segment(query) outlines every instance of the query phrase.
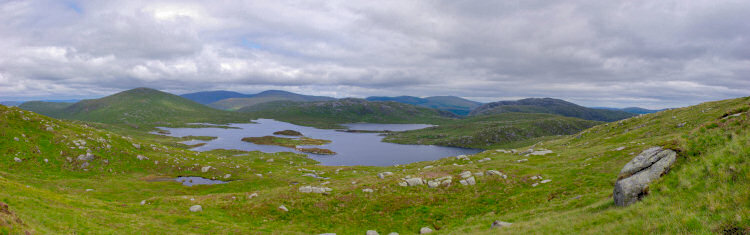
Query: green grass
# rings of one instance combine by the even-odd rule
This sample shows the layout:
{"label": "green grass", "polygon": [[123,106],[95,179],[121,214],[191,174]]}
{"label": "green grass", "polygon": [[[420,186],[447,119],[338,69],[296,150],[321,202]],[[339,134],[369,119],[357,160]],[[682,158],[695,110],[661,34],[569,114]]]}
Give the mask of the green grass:
{"label": "green grass", "polygon": [[423,144],[488,149],[526,146],[535,143],[545,136],[569,135],[601,123],[599,122],[548,114],[524,113],[505,113],[503,114],[476,116],[447,123],[434,127],[416,130],[394,133],[387,136],[383,141],[404,144]]}
{"label": "green grass", "polygon": [[[469,157],[470,161],[450,158],[391,167],[321,166],[304,156],[291,153],[272,154],[224,150],[196,153],[169,143],[180,139],[137,134],[127,137],[76,122],[60,121],[12,108],[0,108],[0,199],[24,223],[0,227],[0,232],[19,233],[30,231],[36,234],[81,233],[101,234],[122,233],[177,233],[248,234],[263,233],[314,234],[328,232],[343,234],[360,234],[372,229],[385,233],[415,234],[422,227],[430,227],[442,234],[492,233],[534,234],[641,234],[646,233],[669,234],[681,233],[702,234],[732,231],[749,232],[750,226],[750,116],[746,113],[722,119],[723,114],[748,107],[750,99],[741,98],[697,105],[595,126],[575,135],[544,139],[533,147],[553,150],[553,154],[542,156],[526,156],[490,150]],[[671,172],[653,184],[649,195],[642,201],[626,208],[615,207],[610,196],[619,170],[639,152],[656,144],[679,150],[679,157]],[[144,179],[165,176],[198,176],[222,179],[229,173],[228,184],[188,187],[172,182],[149,182]],[[425,186],[402,187],[397,184],[406,175],[431,179],[447,175],[454,176],[454,183],[448,187],[429,188]],[[85,171],[80,168],[81,161],[68,162],[66,158],[86,153],[84,149],[71,149],[72,141],[86,139],[87,146],[97,157]],[[477,176],[477,185],[463,186],[457,183],[459,173],[466,170],[476,171],[500,170],[509,177]],[[322,186],[333,188],[329,195],[299,193],[298,188],[303,185]],[[515,223],[510,227],[495,231],[488,228],[494,219]],[[553,182],[534,186],[531,177],[539,175]],[[191,213],[187,209],[194,204],[203,205],[203,212]],[[391,170],[395,175],[380,179],[375,174]],[[301,176],[311,171],[329,180]],[[140,154],[150,158],[141,162],[134,157]],[[283,204],[291,211],[282,212],[276,208]],[[202,166],[213,166],[207,173],[200,170]],[[22,157],[23,163],[14,162],[13,157]],[[375,189],[373,193],[361,192],[364,188]],[[247,198],[251,193],[257,193],[259,197]]]}
{"label": "green grass", "polygon": [[272,136],[264,136],[262,137],[248,137],[242,138],[242,141],[248,142],[261,145],[275,145],[284,147],[295,148],[299,145],[322,145],[331,143],[331,141],[329,140],[315,139],[306,137],[292,138],[288,138]]}

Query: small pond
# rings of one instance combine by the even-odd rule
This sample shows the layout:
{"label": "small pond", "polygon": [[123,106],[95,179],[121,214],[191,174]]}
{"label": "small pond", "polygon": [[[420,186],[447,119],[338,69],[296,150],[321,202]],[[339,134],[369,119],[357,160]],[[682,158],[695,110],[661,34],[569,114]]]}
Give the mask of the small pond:
{"label": "small pond", "polygon": [[[304,136],[317,139],[331,140],[332,143],[320,146],[297,146],[301,147],[316,147],[329,149],[337,153],[336,155],[322,155],[306,154],[311,158],[318,161],[323,165],[344,166],[352,165],[385,166],[440,159],[445,157],[477,153],[481,150],[427,145],[405,145],[381,142],[383,137],[378,133],[355,133],[301,126],[269,119],[260,119],[251,124],[229,124],[230,128],[159,128],[167,131],[169,136],[179,137],[190,136],[214,136],[218,139],[204,142],[207,144],[192,149],[198,151],[206,151],[216,149],[235,149],[251,151],[260,151],[269,153],[276,152],[295,152],[294,149],[271,145],[259,145],[241,141],[245,137],[258,137],[270,135],[277,131],[286,130],[293,130],[301,132]],[[387,130],[392,131],[401,131],[425,128],[432,125],[416,124],[382,124],[357,123],[344,125],[352,130],[381,131]]]}
{"label": "small pond", "polygon": [[174,178],[168,177],[160,177],[147,180],[153,182],[176,182],[180,183],[185,186],[202,185],[224,184],[229,182],[218,180],[213,180],[201,177],[185,176],[181,177]]}

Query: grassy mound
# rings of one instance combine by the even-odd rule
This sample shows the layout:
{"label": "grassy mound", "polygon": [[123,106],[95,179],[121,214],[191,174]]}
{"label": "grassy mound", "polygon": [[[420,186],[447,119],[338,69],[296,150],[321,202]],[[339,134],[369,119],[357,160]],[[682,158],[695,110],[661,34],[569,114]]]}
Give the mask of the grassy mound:
{"label": "grassy mound", "polygon": [[264,136],[262,137],[248,137],[242,138],[242,141],[249,142],[256,144],[263,145],[274,145],[291,148],[295,148],[299,145],[322,145],[327,144],[332,142],[329,140],[315,139],[306,137],[294,138],[287,138],[272,136]]}

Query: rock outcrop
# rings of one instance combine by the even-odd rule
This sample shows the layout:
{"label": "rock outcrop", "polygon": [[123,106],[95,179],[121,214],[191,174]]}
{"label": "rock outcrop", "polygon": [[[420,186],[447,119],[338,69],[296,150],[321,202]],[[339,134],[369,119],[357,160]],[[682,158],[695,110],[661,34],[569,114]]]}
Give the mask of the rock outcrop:
{"label": "rock outcrop", "polygon": [[638,155],[632,160],[624,166],[619,175],[618,180],[615,185],[613,195],[614,201],[617,206],[626,206],[634,203],[642,199],[648,192],[649,183],[659,178],[663,175],[667,173],[676,160],[677,153],[672,150],[666,149],[659,147],[653,147],[644,151]]}

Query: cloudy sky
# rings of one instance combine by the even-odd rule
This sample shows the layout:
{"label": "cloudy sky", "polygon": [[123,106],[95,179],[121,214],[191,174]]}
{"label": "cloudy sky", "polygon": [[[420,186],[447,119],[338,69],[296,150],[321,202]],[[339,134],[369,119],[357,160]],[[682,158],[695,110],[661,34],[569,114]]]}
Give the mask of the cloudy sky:
{"label": "cloudy sky", "polygon": [[0,100],[62,99],[95,98],[132,88],[145,86],[179,94],[204,90],[230,90],[249,93],[270,89],[280,89],[307,94],[349,97],[408,95],[419,96],[454,95],[485,102],[533,97],[556,97],[589,106],[664,108],[689,105],[702,102],[750,95],[750,1],[647,0],[611,1],[592,0],[442,1],[279,1],[72,1],[0,0],[0,72]]}

